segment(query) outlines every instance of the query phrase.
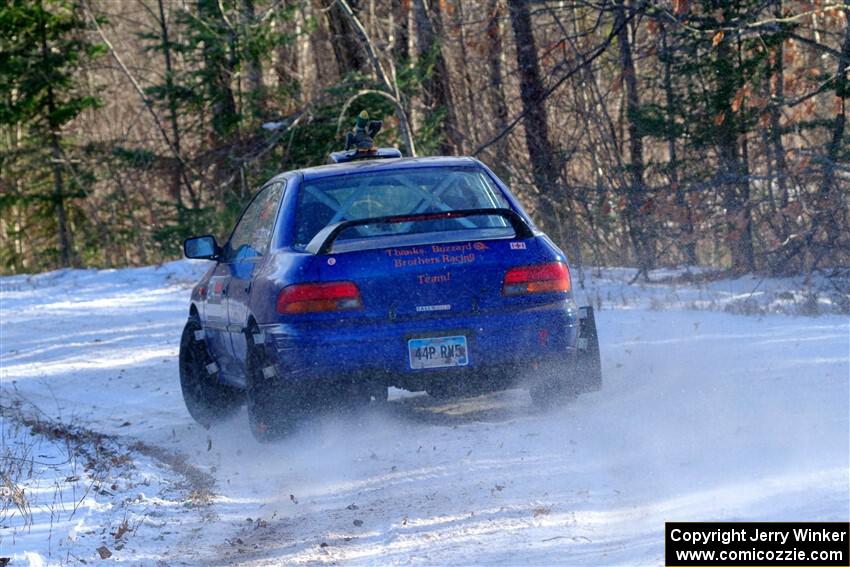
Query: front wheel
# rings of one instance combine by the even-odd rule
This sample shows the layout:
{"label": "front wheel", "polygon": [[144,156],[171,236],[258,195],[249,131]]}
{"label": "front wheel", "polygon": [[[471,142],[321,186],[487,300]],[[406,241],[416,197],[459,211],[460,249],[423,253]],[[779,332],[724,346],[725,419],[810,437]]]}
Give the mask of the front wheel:
{"label": "front wheel", "polygon": [[244,400],[244,395],[240,390],[219,382],[217,365],[208,351],[202,327],[197,317],[191,316],[187,322],[182,333],[179,355],[179,367],[181,387],[185,404],[192,418],[204,427],[208,427],[233,415],[241,406]]}

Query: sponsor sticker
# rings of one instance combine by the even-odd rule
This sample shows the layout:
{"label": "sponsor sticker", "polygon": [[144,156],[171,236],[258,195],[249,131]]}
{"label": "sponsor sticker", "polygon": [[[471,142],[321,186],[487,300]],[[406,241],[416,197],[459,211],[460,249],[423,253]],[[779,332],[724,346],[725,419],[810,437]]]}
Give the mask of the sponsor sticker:
{"label": "sponsor sticker", "polygon": [[526,243],[522,242],[511,242],[509,247],[513,250],[524,250],[528,247],[526,247]]}

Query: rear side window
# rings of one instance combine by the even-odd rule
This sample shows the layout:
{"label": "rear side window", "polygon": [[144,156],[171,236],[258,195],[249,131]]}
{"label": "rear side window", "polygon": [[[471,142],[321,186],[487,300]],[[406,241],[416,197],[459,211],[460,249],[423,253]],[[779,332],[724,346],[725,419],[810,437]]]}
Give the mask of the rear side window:
{"label": "rear side window", "polygon": [[259,257],[265,254],[270,241],[279,204],[284,188],[284,182],[275,182],[262,189],[255,197],[245,210],[233,231],[225,251],[226,257],[230,260],[241,260]]}
{"label": "rear side window", "polygon": [[[300,247],[306,246],[315,235],[326,226],[347,220],[357,220],[387,216],[483,208],[510,208],[502,193],[481,170],[470,168],[425,168],[362,174],[345,175],[305,182],[301,187],[297,204],[295,244]],[[502,228],[508,226],[504,218],[487,216],[390,225],[377,225],[353,229],[340,236],[339,240],[415,232],[431,232],[483,228]]]}

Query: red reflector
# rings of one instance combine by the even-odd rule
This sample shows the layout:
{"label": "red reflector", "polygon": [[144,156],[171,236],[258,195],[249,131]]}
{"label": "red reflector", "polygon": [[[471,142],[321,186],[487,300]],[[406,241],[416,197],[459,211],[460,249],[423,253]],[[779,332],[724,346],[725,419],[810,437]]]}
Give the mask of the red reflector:
{"label": "red reflector", "polygon": [[327,283],[319,283],[299,284],[288,286],[281,290],[277,302],[277,312],[283,314],[354,310],[363,307],[359,291],[356,285],[351,282],[329,282]]}
{"label": "red reflector", "polygon": [[517,295],[547,292],[569,292],[571,288],[570,272],[565,264],[558,262],[545,264],[519,267],[510,269],[506,274],[504,279],[503,290],[503,295]]}

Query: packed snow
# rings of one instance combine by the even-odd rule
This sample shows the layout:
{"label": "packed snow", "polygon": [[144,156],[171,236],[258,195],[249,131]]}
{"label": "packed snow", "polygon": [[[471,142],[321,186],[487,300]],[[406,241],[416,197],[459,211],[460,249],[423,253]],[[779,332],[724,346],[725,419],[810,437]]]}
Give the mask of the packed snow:
{"label": "packed snow", "polygon": [[11,565],[60,565],[107,560],[141,565],[464,564],[662,564],[665,520],[848,520],[850,516],[850,294],[828,278],[738,279],[684,278],[682,270],[652,272],[653,284],[629,284],[635,272],[625,269],[586,270],[581,298],[596,306],[603,359],[604,388],[550,412],[537,411],[523,389],[445,402],[394,389],[386,407],[330,412],[308,422],[294,435],[270,446],[254,442],[244,413],[207,431],[192,422],[182,403],[177,367],[179,336],[188,311],[188,290],[208,264],[183,261],[156,267],[119,270],[65,270],[38,275],[0,278],[0,428],[3,503],[0,507],[0,557],[12,557]]}

